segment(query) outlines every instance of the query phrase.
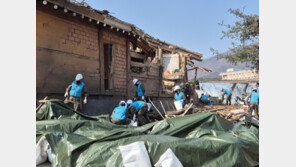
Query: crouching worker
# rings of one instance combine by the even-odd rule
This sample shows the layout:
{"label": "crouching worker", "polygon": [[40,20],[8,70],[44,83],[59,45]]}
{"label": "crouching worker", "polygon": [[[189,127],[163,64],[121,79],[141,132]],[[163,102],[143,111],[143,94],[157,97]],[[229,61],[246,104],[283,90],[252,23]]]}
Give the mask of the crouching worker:
{"label": "crouching worker", "polygon": [[185,104],[185,97],[183,93],[182,91],[181,93],[180,86],[178,85],[174,87],[174,93],[175,91],[174,97],[174,101],[181,101],[183,108]]}
{"label": "crouching worker", "polygon": [[231,100],[232,94],[230,90],[226,89],[224,89],[224,88],[220,91],[223,92],[222,97],[222,104],[224,101],[224,97],[226,94],[226,105],[231,105]]}
{"label": "crouching worker", "polygon": [[148,117],[148,107],[146,103],[147,102],[142,101],[138,101],[132,102],[132,100],[128,100],[127,102],[128,108],[128,112],[131,114],[132,118],[134,114],[137,116],[138,120],[138,124],[139,126],[144,125],[148,123],[150,123],[150,121]]}
{"label": "crouching worker", "polygon": [[66,98],[64,101],[65,104],[73,104],[73,107],[75,111],[78,111],[78,107],[81,111],[82,109],[82,98],[83,94],[85,96],[83,102],[85,105],[87,102],[87,92],[85,86],[86,85],[82,82],[83,78],[82,74],[77,74],[75,79],[76,80],[72,82],[72,84],[67,87],[66,90],[64,97]]}
{"label": "crouching worker", "polygon": [[119,106],[114,108],[114,109],[111,116],[111,122],[118,125],[128,125],[131,121],[131,120],[127,118],[127,103],[126,105],[125,101],[120,101]]}
{"label": "crouching worker", "polygon": [[200,99],[203,104],[210,105],[212,104],[212,101],[208,98],[206,94],[202,93],[201,96],[201,98]]}

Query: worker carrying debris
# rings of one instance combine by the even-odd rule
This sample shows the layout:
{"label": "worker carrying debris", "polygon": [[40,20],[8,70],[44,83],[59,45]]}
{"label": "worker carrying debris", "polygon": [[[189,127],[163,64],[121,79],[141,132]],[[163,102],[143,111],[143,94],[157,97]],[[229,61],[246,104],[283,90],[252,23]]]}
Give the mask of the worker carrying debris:
{"label": "worker carrying debris", "polygon": [[247,101],[251,102],[249,104],[248,115],[250,119],[251,116],[254,109],[255,112],[255,118],[259,120],[259,93],[258,95],[257,90],[255,87],[252,92],[246,97],[246,101]]}
{"label": "worker carrying debris", "polygon": [[191,99],[191,96],[192,92],[191,87],[189,82],[186,82],[185,85],[184,91],[185,99],[187,104],[190,103]]}
{"label": "worker carrying debris", "polygon": [[73,104],[73,107],[75,111],[78,111],[78,107],[81,111],[82,109],[82,98],[81,98],[84,94],[84,98],[83,103],[86,104],[87,102],[87,97],[88,95],[86,90],[85,85],[82,81],[83,79],[83,75],[81,74],[77,74],[75,79],[76,80],[72,82],[72,84],[67,87],[64,96],[66,98],[64,101],[65,104]]}
{"label": "worker carrying debris", "polygon": [[185,100],[186,100],[184,95],[182,91],[181,93],[181,89],[179,85],[176,85],[174,88],[174,93],[175,91],[174,97],[174,101],[181,101],[183,108],[185,104]]}
{"label": "worker carrying debris", "polygon": [[231,101],[232,93],[230,90],[224,88],[220,91],[223,92],[222,97],[222,104],[224,101],[224,97],[226,94],[226,105],[231,105]]}
{"label": "worker carrying debris", "polygon": [[125,101],[120,101],[119,106],[114,108],[114,109],[111,116],[111,122],[115,124],[122,125],[127,125],[132,121],[128,118],[127,117],[127,105]]}
{"label": "worker carrying debris", "polygon": [[212,101],[208,98],[206,94],[202,93],[201,96],[200,100],[201,102],[202,103],[207,105],[211,105],[212,103]]}
{"label": "worker carrying debris", "polygon": [[135,78],[134,80],[133,78],[133,82],[136,87],[137,87],[136,92],[135,98],[138,100],[145,100],[145,96],[146,94],[144,84],[142,84],[139,80]]}
{"label": "worker carrying debris", "polygon": [[127,103],[128,109],[128,113],[133,117],[134,113],[137,116],[138,120],[138,124],[139,126],[144,125],[148,123],[150,123],[150,121],[148,117],[148,107],[146,103],[147,102],[141,101],[135,101],[133,102],[132,100],[128,100]]}

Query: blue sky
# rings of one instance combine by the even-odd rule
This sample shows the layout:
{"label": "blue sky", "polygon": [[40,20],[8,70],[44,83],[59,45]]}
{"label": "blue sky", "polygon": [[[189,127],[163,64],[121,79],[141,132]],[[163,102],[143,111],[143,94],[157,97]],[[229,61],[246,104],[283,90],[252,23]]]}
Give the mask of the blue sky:
{"label": "blue sky", "polygon": [[85,1],[94,8],[101,10],[107,9],[110,13],[110,14],[122,20],[135,25],[149,34],[159,39],[185,48],[203,54],[205,58],[213,56],[209,49],[212,48],[218,49],[221,53],[227,51],[230,46],[231,48],[231,40],[226,39],[220,40],[222,35],[221,31],[225,29],[217,24],[223,20],[227,24],[233,24],[236,18],[228,12],[229,8],[235,9],[238,8],[242,9],[245,5],[245,13],[250,14],[259,14],[259,0],[87,0]]}

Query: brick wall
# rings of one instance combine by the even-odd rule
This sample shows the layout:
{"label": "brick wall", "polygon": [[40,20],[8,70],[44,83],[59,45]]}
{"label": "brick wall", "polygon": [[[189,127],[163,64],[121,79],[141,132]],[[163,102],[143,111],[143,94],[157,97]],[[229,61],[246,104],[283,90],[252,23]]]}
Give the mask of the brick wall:
{"label": "brick wall", "polygon": [[129,80],[129,89],[130,87],[129,98],[130,98],[134,96],[136,91],[136,88],[132,81],[135,78],[139,79],[139,81],[145,85],[146,95],[149,96],[155,97],[158,96],[160,83],[159,82],[159,66],[155,65],[147,65],[148,71],[140,74],[132,73]]}
{"label": "brick wall", "polygon": [[113,80],[113,88],[114,92],[119,92],[123,94],[126,93],[126,72],[127,74],[126,67],[126,39],[115,32],[111,32],[108,30],[103,30],[102,33],[102,43],[105,44],[112,44],[113,46],[113,63],[114,67]]}
{"label": "brick wall", "polygon": [[77,73],[82,73],[84,77],[84,81],[91,92],[98,92],[100,88],[100,72],[98,38],[98,31],[96,25],[84,23],[69,19],[61,18],[53,14],[36,9],[36,40],[37,44],[36,55],[36,84],[37,92],[46,92],[50,93],[59,92],[64,92],[66,87],[73,81]]}
{"label": "brick wall", "polygon": [[77,46],[79,45],[83,45],[85,49],[96,51],[98,50],[98,31],[95,29],[84,26],[78,24],[72,23],[68,23],[68,31],[67,36],[63,37],[60,38],[61,45],[62,44],[69,44]]}

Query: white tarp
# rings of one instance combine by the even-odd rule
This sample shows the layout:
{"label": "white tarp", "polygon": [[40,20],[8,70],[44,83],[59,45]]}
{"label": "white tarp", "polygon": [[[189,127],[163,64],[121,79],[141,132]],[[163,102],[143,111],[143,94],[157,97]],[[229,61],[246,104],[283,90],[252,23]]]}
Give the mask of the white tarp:
{"label": "white tarp", "polygon": [[119,147],[123,161],[123,163],[124,167],[151,167],[151,164],[149,156],[144,143],[145,142],[141,141],[139,142],[135,142],[127,145],[121,146],[119,146]]}

